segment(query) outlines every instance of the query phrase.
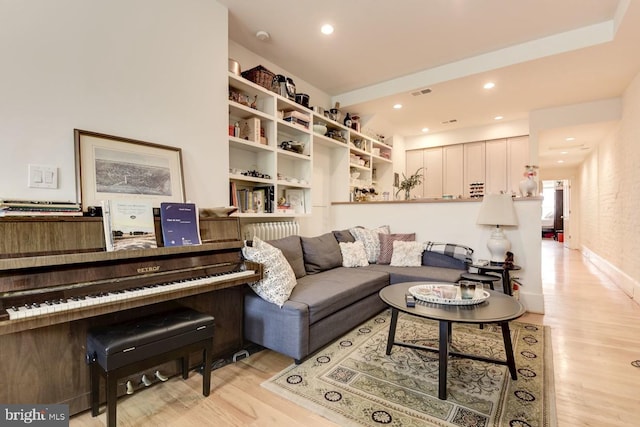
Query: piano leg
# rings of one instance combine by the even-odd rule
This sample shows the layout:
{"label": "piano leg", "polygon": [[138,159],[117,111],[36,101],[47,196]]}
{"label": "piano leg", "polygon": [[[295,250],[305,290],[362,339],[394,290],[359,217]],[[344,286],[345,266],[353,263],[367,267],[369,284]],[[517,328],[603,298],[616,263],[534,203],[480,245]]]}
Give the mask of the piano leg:
{"label": "piano leg", "polygon": [[99,392],[100,378],[100,374],[97,362],[93,361],[90,365],[90,371],[91,405],[92,417],[96,417],[99,413]]}
{"label": "piano leg", "polygon": [[114,374],[106,373],[106,379],[107,387],[106,385],[107,403],[107,427],[116,427],[116,419],[117,397],[117,383],[118,379],[116,374],[117,370]]}

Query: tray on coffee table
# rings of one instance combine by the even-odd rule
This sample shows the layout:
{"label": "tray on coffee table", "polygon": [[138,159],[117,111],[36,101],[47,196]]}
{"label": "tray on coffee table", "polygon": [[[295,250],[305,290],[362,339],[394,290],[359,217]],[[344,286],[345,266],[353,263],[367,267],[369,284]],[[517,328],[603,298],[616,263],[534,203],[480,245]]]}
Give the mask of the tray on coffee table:
{"label": "tray on coffee table", "polygon": [[415,298],[421,301],[440,304],[453,305],[473,305],[482,303],[491,296],[489,292],[480,288],[476,288],[473,298],[469,299],[462,299],[460,293],[460,287],[451,284],[443,283],[432,283],[413,286],[407,290]]}

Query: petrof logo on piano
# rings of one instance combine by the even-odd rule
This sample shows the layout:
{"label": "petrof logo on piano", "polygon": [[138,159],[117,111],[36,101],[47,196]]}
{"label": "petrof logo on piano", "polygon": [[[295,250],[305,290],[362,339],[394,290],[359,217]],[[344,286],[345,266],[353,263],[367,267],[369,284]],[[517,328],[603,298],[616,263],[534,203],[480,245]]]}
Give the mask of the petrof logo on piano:
{"label": "petrof logo on piano", "polygon": [[137,272],[140,273],[145,273],[156,272],[160,270],[160,266],[158,264],[157,266],[141,267],[137,269]]}
{"label": "petrof logo on piano", "polygon": [[0,405],[0,425],[5,426],[21,426],[28,425],[53,427],[56,426],[69,426],[69,410],[68,405]]}

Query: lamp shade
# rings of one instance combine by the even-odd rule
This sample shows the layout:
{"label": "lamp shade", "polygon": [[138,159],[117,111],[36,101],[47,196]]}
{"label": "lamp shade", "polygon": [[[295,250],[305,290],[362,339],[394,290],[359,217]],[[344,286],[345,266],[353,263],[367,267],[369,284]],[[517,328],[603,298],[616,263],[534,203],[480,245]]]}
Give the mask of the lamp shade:
{"label": "lamp shade", "polygon": [[483,225],[506,226],[516,226],[518,223],[514,207],[512,198],[510,194],[489,194],[484,196],[479,212],[477,220],[477,224]]}

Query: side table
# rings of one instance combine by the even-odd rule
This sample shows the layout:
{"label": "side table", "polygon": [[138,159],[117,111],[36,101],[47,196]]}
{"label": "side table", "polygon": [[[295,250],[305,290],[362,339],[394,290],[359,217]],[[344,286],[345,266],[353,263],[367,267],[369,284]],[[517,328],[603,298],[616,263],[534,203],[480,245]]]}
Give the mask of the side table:
{"label": "side table", "polygon": [[474,265],[472,264],[469,266],[478,269],[478,274],[485,274],[488,272],[498,273],[501,275],[504,294],[512,296],[512,291],[510,283],[510,271],[514,271],[521,270],[521,266],[515,264],[509,267],[505,267],[504,265],[493,264],[483,265]]}

